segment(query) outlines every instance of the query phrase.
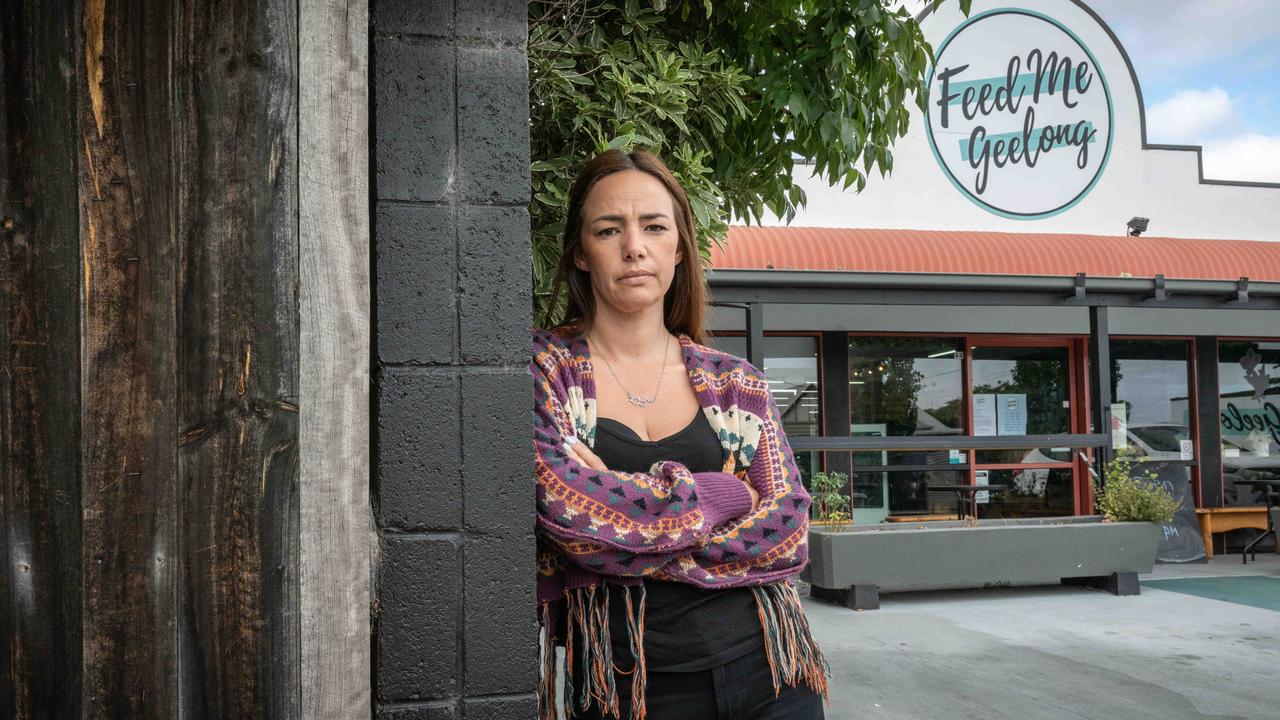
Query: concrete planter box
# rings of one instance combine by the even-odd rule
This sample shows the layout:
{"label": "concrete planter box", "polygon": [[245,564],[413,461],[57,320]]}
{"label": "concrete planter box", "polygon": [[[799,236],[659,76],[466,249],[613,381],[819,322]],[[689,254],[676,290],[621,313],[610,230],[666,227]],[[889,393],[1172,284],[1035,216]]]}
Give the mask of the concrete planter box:
{"label": "concrete planter box", "polygon": [[838,530],[812,525],[809,534],[809,564],[801,578],[812,584],[812,595],[859,609],[875,609],[879,593],[1068,583],[1103,587],[1118,595],[1138,594],[1137,574],[1151,572],[1161,531],[1159,523],[1134,522],[1104,523],[1099,516],[863,525]]}

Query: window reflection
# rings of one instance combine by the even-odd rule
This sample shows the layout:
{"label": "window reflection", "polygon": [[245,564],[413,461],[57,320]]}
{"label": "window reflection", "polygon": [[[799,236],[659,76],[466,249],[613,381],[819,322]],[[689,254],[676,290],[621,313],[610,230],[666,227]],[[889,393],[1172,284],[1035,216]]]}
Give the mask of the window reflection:
{"label": "window reflection", "polygon": [[[973,391],[975,396],[975,435],[1021,435],[1070,433],[1069,380],[1068,348],[1059,347],[979,347],[972,350]],[[983,426],[979,427],[977,409],[980,395],[989,397],[994,409]]]}
{"label": "window reflection", "polygon": [[1111,375],[1113,402],[1124,406],[1124,417],[1127,425],[1124,448],[1117,448],[1117,452],[1144,462],[1176,461],[1181,459],[1183,441],[1191,440],[1188,388],[1189,347],[1187,341],[1169,340],[1116,340],[1111,343],[1112,358]]}
{"label": "window reflection", "polygon": [[952,492],[927,490],[929,486],[958,484],[964,482],[962,474],[955,470],[938,470],[855,472],[852,481],[854,507],[866,509],[885,509],[890,516],[935,515],[955,515],[956,495]]}
{"label": "window reflection", "polygon": [[1023,470],[988,470],[988,484],[1009,486],[1005,490],[991,492],[987,501],[978,505],[979,518],[1012,518],[1073,515],[1074,511],[1073,490],[1073,474],[1071,468],[1030,468]]}
{"label": "window reflection", "polygon": [[1280,342],[1239,341],[1219,343],[1219,407],[1222,437],[1223,487],[1225,504],[1230,505],[1263,505],[1266,487],[1260,485],[1249,485],[1247,481],[1280,477]]}
{"label": "window reflection", "polygon": [[[821,397],[818,368],[818,339],[812,336],[787,337],[782,335],[765,338],[764,371],[780,413],[783,427],[787,437],[813,437],[821,435],[820,413]],[[821,452],[798,452],[794,455],[806,487],[813,474],[821,469]]]}
{"label": "window reflection", "polygon": [[966,425],[963,404],[963,349],[960,340],[941,338],[901,337],[854,337],[849,340],[851,429],[855,435],[873,433],[885,436],[964,435]]}
{"label": "window reflection", "polygon": [[1027,449],[981,450],[975,452],[976,462],[980,464],[1047,464],[1067,462],[1071,462],[1073,458],[1073,452],[1071,448],[1032,448]]}

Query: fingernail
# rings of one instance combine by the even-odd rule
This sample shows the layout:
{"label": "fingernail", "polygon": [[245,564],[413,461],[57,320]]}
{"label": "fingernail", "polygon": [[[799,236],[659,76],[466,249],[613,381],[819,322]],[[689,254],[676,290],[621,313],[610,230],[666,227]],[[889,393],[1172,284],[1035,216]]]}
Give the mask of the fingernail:
{"label": "fingernail", "polygon": [[578,439],[574,436],[567,436],[564,440],[564,444],[568,446],[572,445],[578,442]]}

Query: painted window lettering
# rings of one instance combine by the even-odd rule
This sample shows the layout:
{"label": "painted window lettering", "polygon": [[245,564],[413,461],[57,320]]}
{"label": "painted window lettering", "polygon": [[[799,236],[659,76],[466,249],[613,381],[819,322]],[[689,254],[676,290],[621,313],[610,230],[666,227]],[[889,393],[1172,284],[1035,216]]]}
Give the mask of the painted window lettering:
{"label": "painted window lettering", "polygon": [[1246,434],[1256,431],[1268,433],[1273,443],[1280,445],[1280,407],[1271,402],[1266,402],[1260,410],[1242,411],[1235,403],[1229,402],[1225,411],[1220,415],[1224,434]]}

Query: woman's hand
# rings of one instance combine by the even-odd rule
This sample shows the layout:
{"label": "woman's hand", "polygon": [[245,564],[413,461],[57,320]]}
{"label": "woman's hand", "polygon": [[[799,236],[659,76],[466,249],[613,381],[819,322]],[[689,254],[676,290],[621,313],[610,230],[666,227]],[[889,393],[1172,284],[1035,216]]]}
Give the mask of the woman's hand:
{"label": "woman's hand", "polygon": [[753,513],[759,508],[760,496],[757,490],[753,487],[749,481],[743,479],[743,482],[750,494],[752,501],[751,513]]}
{"label": "woman's hand", "polygon": [[570,456],[576,459],[582,464],[596,471],[607,471],[608,469],[603,462],[586,444],[579,441],[575,437],[566,438],[564,445]]}

